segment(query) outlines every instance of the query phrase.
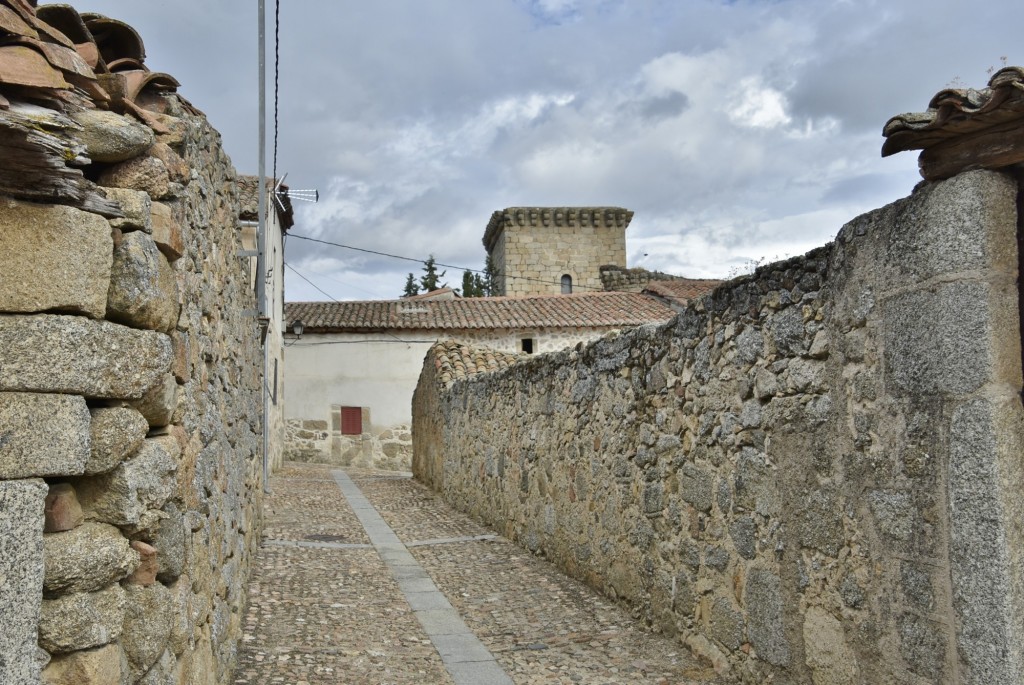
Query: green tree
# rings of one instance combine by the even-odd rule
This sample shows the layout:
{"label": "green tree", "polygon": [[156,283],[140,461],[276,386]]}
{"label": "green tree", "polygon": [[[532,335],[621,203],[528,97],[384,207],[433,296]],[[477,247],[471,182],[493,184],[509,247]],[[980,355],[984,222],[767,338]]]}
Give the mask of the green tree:
{"label": "green tree", "polygon": [[434,257],[432,253],[424,263],[423,271],[426,273],[420,279],[420,287],[423,292],[431,292],[447,286],[447,283],[440,283],[440,280],[445,276],[446,271],[439,272],[438,274]]}
{"label": "green tree", "polygon": [[463,297],[480,297],[481,293],[477,291],[475,278],[473,272],[470,270],[465,270],[463,274],[461,293]]}
{"label": "green tree", "polygon": [[419,284],[414,280],[414,275],[410,272],[408,274],[402,297],[407,297],[419,294]]}

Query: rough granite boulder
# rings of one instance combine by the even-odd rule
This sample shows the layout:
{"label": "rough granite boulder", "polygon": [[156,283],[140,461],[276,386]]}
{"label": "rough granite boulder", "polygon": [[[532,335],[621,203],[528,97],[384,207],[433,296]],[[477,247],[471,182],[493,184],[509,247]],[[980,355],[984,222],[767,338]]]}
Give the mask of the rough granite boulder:
{"label": "rough granite boulder", "polygon": [[0,683],[22,684],[38,682],[40,664],[36,661],[38,624],[44,572],[43,563],[43,508],[48,486],[41,480],[21,480],[0,483],[0,614],[4,626],[0,633]]}
{"label": "rough granite boulder", "polygon": [[155,142],[155,135],[151,129],[132,118],[109,111],[94,109],[87,109],[72,114],[72,118],[83,128],[77,133],[77,137],[85,146],[87,156],[95,162],[112,163],[121,162],[137,157],[147,151]]}
{"label": "rough granite boulder", "polygon": [[79,485],[79,498],[88,518],[120,526],[128,526],[138,530],[157,527],[163,515],[159,510],[173,494],[175,481],[174,476],[180,456],[180,449],[177,439],[170,435],[146,438],[136,453],[124,461],[111,472],[82,480]]}
{"label": "rough granite boulder", "polygon": [[82,317],[58,315],[12,315],[0,317],[0,371],[0,391],[52,392],[82,395],[88,398],[138,399],[171,369],[171,344],[167,335],[153,331],[141,331],[105,321],[95,321]]}
{"label": "rough granite boulder", "polygon": [[151,219],[153,240],[169,262],[173,262],[181,257],[185,250],[181,225],[177,221],[170,206],[164,203],[156,202],[152,204]]}
{"label": "rough granite boulder", "polygon": [[118,529],[105,523],[87,522],[73,530],[45,535],[43,541],[43,556],[45,563],[44,591],[51,594],[74,592],[95,592],[126,577],[138,564],[138,556]]}
{"label": "rough granite boulder", "polygon": [[170,650],[164,650],[153,666],[145,674],[138,682],[137,685],[173,685],[181,681],[175,674],[175,669],[177,665],[177,661]]}
{"label": "rough granite boulder", "polygon": [[128,407],[104,407],[91,410],[91,452],[85,467],[85,475],[93,475],[107,472],[118,466],[125,458],[135,453],[142,444],[149,429],[149,424],[145,418],[138,410]]}
{"label": "rough granite boulder", "polygon": [[131,231],[140,230],[147,233],[152,233],[152,201],[147,192],[125,188],[105,188],[107,198],[118,202],[125,216],[120,218],[109,219],[110,225],[126,233]]}
{"label": "rough granite boulder", "polygon": [[190,179],[191,171],[184,159],[167,144],[162,142],[158,142],[149,150],[149,154],[163,162],[168,171],[169,177],[172,182],[183,184],[187,184]]}
{"label": "rough granite boulder", "polygon": [[178,391],[179,386],[174,375],[169,373],[149,390],[144,397],[139,400],[131,402],[131,406],[140,412],[152,428],[167,426],[170,422],[177,405]]}
{"label": "rough granite boulder", "polygon": [[89,455],[89,411],[84,398],[72,395],[14,392],[0,392],[0,479],[77,475],[82,473]]}
{"label": "rough granite boulder", "polygon": [[134,327],[168,332],[175,327],[179,313],[177,281],[173,269],[150,236],[142,232],[134,232],[125,235],[115,249],[106,309],[107,318]]}
{"label": "rough granite boulder", "polygon": [[96,649],[86,650],[55,657],[43,671],[42,680],[43,685],[124,685],[127,681],[127,663],[123,652],[119,644],[115,643]]}
{"label": "rough granite boulder", "polygon": [[168,171],[164,163],[155,157],[141,156],[118,164],[104,171],[99,178],[99,184],[106,187],[113,187],[134,189],[147,192],[153,199],[161,199],[167,197],[170,192],[170,179]]}
{"label": "rough granite boulder", "polygon": [[0,273],[4,274],[4,286],[0,291],[0,312],[31,312],[54,311],[78,312],[96,318],[104,316],[112,259],[112,242],[110,226],[101,216],[63,205],[45,205],[0,198]]}
{"label": "rough granite boulder", "polygon": [[157,661],[168,646],[172,630],[171,601],[171,592],[159,582],[148,586],[130,585],[125,588],[127,602],[123,632],[121,641],[127,657],[133,683],[142,677]]}
{"label": "rough granite boulder", "polygon": [[39,630],[39,645],[52,654],[64,653],[101,646],[116,640],[121,634],[125,616],[125,592],[117,583],[97,592],[72,593],[53,599],[43,600]]}

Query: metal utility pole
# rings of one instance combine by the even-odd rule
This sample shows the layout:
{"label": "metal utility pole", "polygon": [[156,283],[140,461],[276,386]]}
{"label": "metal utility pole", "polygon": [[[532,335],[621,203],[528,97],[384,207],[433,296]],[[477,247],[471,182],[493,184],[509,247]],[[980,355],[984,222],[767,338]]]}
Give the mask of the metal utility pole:
{"label": "metal utility pole", "polygon": [[[258,321],[260,326],[268,328],[266,293],[266,249],[267,185],[265,176],[266,140],[266,89],[265,0],[258,0],[258,71],[258,96],[259,100],[258,115],[258,216],[257,239],[257,272],[256,277]],[[269,492],[269,401],[267,381],[269,348],[265,336],[270,334],[265,328],[261,333],[263,347],[262,380],[262,438],[263,486],[264,492]]]}

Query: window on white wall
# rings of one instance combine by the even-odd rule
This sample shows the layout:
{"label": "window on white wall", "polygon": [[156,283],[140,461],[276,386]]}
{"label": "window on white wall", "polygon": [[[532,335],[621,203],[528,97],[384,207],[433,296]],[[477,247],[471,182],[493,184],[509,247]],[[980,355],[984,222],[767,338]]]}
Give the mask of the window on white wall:
{"label": "window on white wall", "polygon": [[531,354],[534,352],[534,339],[530,338],[522,338],[521,341],[521,349],[524,353]]}
{"label": "window on white wall", "polygon": [[340,407],[340,426],[342,435],[361,435],[363,431],[362,422],[362,407]]}
{"label": "window on white wall", "polygon": [[561,277],[561,294],[572,294],[572,278],[570,274],[566,274]]}

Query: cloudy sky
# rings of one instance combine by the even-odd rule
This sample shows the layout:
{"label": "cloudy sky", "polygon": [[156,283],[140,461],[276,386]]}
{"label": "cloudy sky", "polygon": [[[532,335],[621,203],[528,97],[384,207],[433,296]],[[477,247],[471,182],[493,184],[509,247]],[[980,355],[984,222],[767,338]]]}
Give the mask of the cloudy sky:
{"label": "cloudy sky", "polygon": [[[300,235],[420,259],[432,253],[440,263],[481,268],[485,254],[480,239],[492,211],[513,205],[614,205],[636,211],[627,236],[628,264],[693,277],[726,277],[758,261],[799,254],[830,240],[846,221],[909,193],[919,178],[913,152],[881,159],[881,127],[894,114],[925,109],[931,96],[946,86],[984,87],[991,69],[1021,62],[1019,30],[1024,11],[1016,0],[470,0],[280,0],[280,101],[277,168],[292,188],[319,188],[319,204],[296,203],[297,219],[285,252],[290,265],[327,294],[288,272],[285,293],[288,301],[398,297],[408,271],[421,275],[419,264],[303,241]],[[98,11],[136,26],[146,43],[148,67],[176,76],[183,95],[207,113],[241,174],[257,171],[257,0],[70,0],[81,11]],[[274,0],[267,0],[269,75],[273,74]],[[449,268],[446,280],[459,286],[462,271]]]}

